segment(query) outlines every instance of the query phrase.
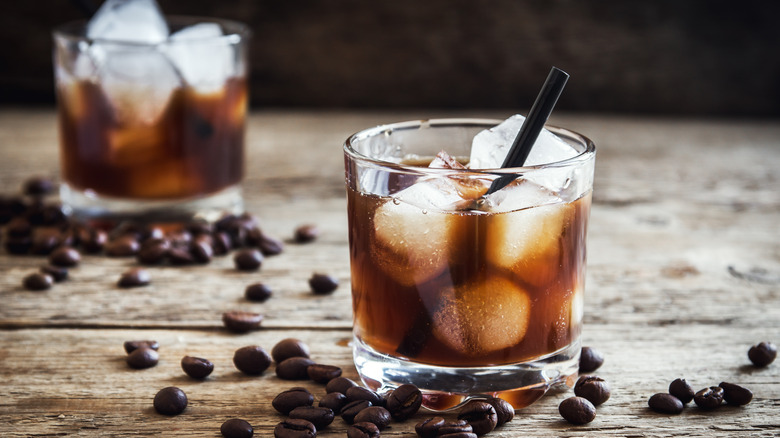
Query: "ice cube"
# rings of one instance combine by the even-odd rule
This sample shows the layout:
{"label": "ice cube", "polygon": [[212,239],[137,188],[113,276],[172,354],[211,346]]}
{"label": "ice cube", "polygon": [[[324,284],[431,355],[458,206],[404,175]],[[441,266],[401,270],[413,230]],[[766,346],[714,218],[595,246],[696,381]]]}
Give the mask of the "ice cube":
{"label": "ice cube", "polygon": [[93,39],[151,44],[163,43],[168,37],[169,31],[167,23],[158,5],[155,0],[107,0],[99,9],[87,25],[87,37]]}
{"label": "ice cube", "polygon": [[433,332],[437,339],[459,353],[474,357],[514,346],[522,340],[527,330],[531,305],[528,293],[518,285],[502,277],[490,277],[476,283],[469,284],[444,292],[440,304],[433,317]]}
{"label": "ice cube", "polygon": [[187,84],[194,86],[199,91],[205,93],[219,91],[229,77],[236,75],[234,57],[234,46],[230,44],[229,40],[222,38],[223,34],[221,27],[215,23],[200,23],[182,29],[172,34],[167,48],[168,54]]}

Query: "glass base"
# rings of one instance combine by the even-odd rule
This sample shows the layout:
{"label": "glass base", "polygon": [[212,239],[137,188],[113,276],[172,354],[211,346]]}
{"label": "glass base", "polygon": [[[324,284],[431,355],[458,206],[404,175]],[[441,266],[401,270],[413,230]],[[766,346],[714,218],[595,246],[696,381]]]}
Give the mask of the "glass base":
{"label": "glass base", "polygon": [[136,200],[121,198],[103,197],[89,191],[82,191],[72,188],[63,182],[60,186],[60,196],[65,212],[77,219],[84,220],[136,220],[142,222],[172,222],[198,220],[213,222],[226,213],[238,214],[243,212],[243,199],[240,185],[236,185],[207,196],[177,200]]}
{"label": "glass base", "polygon": [[423,393],[423,406],[434,411],[442,411],[457,408],[469,400],[476,398],[499,397],[512,404],[515,409],[526,407],[540,398],[552,387],[562,385],[573,386],[578,374],[581,346],[579,340],[552,354],[532,361],[492,367],[471,367],[465,368],[434,366],[407,361],[378,352],[365,344],[355,335],[353,341],[353,356],[358,373],[365,384],[374,391],[383,392],[408,383],[416,385]]}

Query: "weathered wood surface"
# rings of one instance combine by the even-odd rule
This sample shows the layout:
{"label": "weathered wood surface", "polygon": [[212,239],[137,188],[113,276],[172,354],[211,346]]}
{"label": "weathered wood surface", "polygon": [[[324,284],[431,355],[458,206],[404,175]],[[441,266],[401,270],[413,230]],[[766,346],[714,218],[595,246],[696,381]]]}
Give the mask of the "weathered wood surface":
{"label": "weathered wood surface", "polygon": [[[357,377],[344,341],[350,337],[349,275],[341,145],[347,134],[375,124],[422,117],[455,116],[506,116],[502,113],[387,112],[383,113],[267,111],[250,117],[246,195],[249,210],[260,216],[264,230],[287,239],[299,223],[317,223],[324,231],[320,240],[308,245],[287,244],[284,254],[267,259],[259,274],[236,273],[229,258],[218,258],[208,266],[188,268],[152,268],[153,285],[126,291],[114,287],[119,274],[135,261],[87,256],[80,267],[71,270],[72,280],[40,294],[21,290],[21,277],[43,263],[43,258],[0,256],[0,436],[218,436],[219,425],[227,418],[240,415],[256,426],[259,436],[268,436],[280,418],[270,406],[271,396],[295,384],[276,379],[272,369],[260,378],[243,377],[230,363],[234,349],[254,343],[270,349],[276,341],[293,335],[310,343],[315,360],[342,366],[349,377]],[[561,420],[556,405],[571,392],[553,394],[521,412],[510,425],[488,436],[775,436],[780,433],[780,362],[762,370],[750,367],[746,355],[749,346],[763,340],[780,342],[780,169],[780,125],[777,121],[681,120],[557,114],[552,122],[588,134],[598,146],[595,195],[591,217],[584,342],[605,352],[608,361],[597,373],[612,383],[613,395],[590,425],[574,428]],[[52,111],[2,110],[0,120],[0,191],[13,194],[31,174],[57,175],[56,131]],[[676,418],[657,415],[646,409],[646,399],[682,375],[698,388],[729,380],[752,388],[755,401],[743,408],[724,408],[708,415],[692,407]],[[161,344],[161,364],[146,371],[130,371],[123,361],[122,341],[135,338],[156,338]],[[154,413],[150,402],[158,388],[179,385],[190,395],[190,408],[180,417],[164,418]],[[264,330],[245,335],[231,335],[221,329],[221,311],[240,308],[265,313]],[[185,353],[211,358],[217,365],[214,376],[201,383],[190,381],[178,367]],[[313,297],[305,281],[314,270],[335,274],[343,284],[331,297]],[[262,280],[275,290],[274,298],[260,305],[242,299],[245,285]],[[386,429],[385,436],[413,436],[413,420]],[[338,419],[323,436],[345,436],[345,425]],[[324,392],[317,384],[305,383],[318,397]]]}

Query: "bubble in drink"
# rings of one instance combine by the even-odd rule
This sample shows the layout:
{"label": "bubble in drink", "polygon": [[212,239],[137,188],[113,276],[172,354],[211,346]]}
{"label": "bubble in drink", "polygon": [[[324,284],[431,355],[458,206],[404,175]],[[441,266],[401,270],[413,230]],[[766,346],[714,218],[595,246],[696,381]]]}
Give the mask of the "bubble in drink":
{"label": "bubble in drink", "polygon": [[93,39],[154,44],[163,42],[168,38],[169,28],[160,8],[155,0],[106,0],[89,22],[87,26],[87,37]]}

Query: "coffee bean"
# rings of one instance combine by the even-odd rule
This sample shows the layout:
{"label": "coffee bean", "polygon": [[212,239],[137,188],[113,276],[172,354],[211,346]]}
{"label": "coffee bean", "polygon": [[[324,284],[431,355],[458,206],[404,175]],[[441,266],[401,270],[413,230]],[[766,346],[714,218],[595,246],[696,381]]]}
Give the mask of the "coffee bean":
{"label": "coffee bean", "polygon": [[438,432],[441,427],[445,424],[445,419],[441,417],[433,417],[421,421],[415,425],[415,430],[418,436],[422,438],[434,438],[438,436]]}
{"label": "coffee bean", "polygon": [[672,394],[662,393],[656,393],[648,401],[649,408],[658,413],[670,414],[674,415],[679,414],[683,411],[684,406],[681,400]]}
{"label": "coffee bean", "polygon": [[198,379],[202,379],[211,374],[214,368],[214,364],[207,359],[189,356],[185,356],[181,361],[181,366],[184,372],[191,377]]}
{"label": "coffee bean", "polygon": [[26,195],[37,196],[41,196],[51,194],[54,190],[55,185],[50,178],[36,176],[28,179],[24,182],[23,187],[23,193]]}
{"label": "coffee bean", "polygon": [[364,387],[359,386],[355,386],[347,389],[345,393],[348,401],[362,400],[366,400],[371,402],[375,406],[380,406],[384,404],[384,400],[379,394]]}
{"label": "coffee bean", "polygon": [[494,407],[490,404],[480,400],[472,400],[465,404],[461,409],[457,417],[458,419],[465,420],[472,426],[472,432],[478,435],[483,435],[488,433],[495,429],[498,421],[497,414]]}
{"label": "coffee bean", "polygon": [[314,364],[308,366],[307,371],[308,377],[315,382],[320,383],[326,383],[335,378],[341,376],[342,372],[342,369],[336,366],[320,364]]}
{"label": "coffee bean", "polygon": [[163,263],[168,255],[168,251],[170,250],[170,243],[166,240],[155,240],[153,241],[148,241],[143,244],[136,256],[136,260],[143,265],[157,265]]}
{"label": "coffee bean", "polygon": [[262,234],[257,244],[258,248],[264,256],[272,256],[277,255],[283,252],[284,245],[281,241],[277,239],[264,234]]}
{"label": "coffee bean", "polygon": [[108,242],[105,244],[104,249],[107,256],[112,257],[128,257],[136,255],[140,248],[140,244],[133,235],[124,235]]}
{"label": "coffee bean", "polygon": [[368,422],[364,422],[351,425],[347,431],[347,438],[379,438],[381,435],[379,428],[375,424]]}
{"label": "coffee bean", "polygon": [[594,371],[600,367],[603,363],[604,359],[603,355],[599,351],[587,346],[583,346],[581,350],[579,372],[590,372]]}
{"label": "coffee bean", "polygon": [[320,399],[318,406],[330,408],[335,414],[340,414],[342,408],[347,402],[346,396],[344,394],[337,392],[328,393]]}
{"label": "coffee bean", "polygon": [[24,277],[23,282],[23,287],[28,290],[33,291],[39,291],[46,290],[50,289],[53,283],[53,279],[51,276],[41,273],[33,273]]}
{"label": "coffee bean", "polygon": [[357,423],[368,422],[375,424],[380,431],[386,428],[389,424],[391,420],[391,414],[386,408],[379,406],[371,406],[362,410],[354,417],[353,422]]}
{"label": "coffee bean", "polygon": [[478,435],[474,433],[461,432],[458,432],[454,433],[442,435],[439,435],[439,437],[444,438],[477,438]]}
{"label": "coffee bean", "polygon": [[333,411],[329,408],[325,407],[303,406],[298,406],[288,413],[289,418],[298,419],[302,419],[311,422],[315,426],[318,431],[330,425],[333,421],[335,416]]}
{"label": "coffee bean", "polygon": [[237,252],[233,258],[236,269],[243,271],[256,271],[261,267],[263,260],[263,256],[258,250],[252,249],[244,249]]}
{"label": "coffee bean", "polygon": [[72,248],[68,247],[59,247],[51,253],[49,257],[49,261],[52,265],[64,267],[70,267],[77,266],[81,259],[79,252]]}
{"label": "coffee bean", "polygon": [[669,386],[669,393],[678,399],[684,404],[686,404],[693,400],[695,392],[691,386],[687,383],[685,379],[678,378],[673,381]]}
{"label": "coffee bean", "polygon": [[295,338],[287,338],[280,341],[273,347],[271,352],[274,362],[280,363],[286,359],[293,357],[304,357],[308,358],[310,355],[310,350],[307,344]]}
{"label": "coffee bean", "polygon": [[132,353],[136,349],[144,347],[149,348],[155,350],[159,350],[159,345],[157,341],[153,340],[135,340],[131,341],[125,341],[123,346],[125,350],[128,354]]}
{"label": "coffee bean", "polygon": [[223,437],[228,438],[252,438],[254,430],[252,426],[246,421],[242,419],[234,418],[225,421],[221,426],[220,431]]}
{"label": "coffee bean", "polygon": [[33,232],[33,228],[29,221],[23,218],[14,218],[7,224],[5,228],[5,232],[8,237],[31,237]]}
{"label": "coffee bean", "polygon": [[386,406],[394,419],[398,421],[402,421],[409,418],[418,412],[421,406],[423,398],[421,392],[418,387],[412,384],[404,384],[393,390],[387,399]]}
{"label": "coffee bean", "polygon": [[199,240],[195,240],[190,245],[190,253],[196,262],[202,264],[206,264],[210,262],[214,254],[212,246],[207,242]]}
{"label": "coffee bean", "polygon": [[317,433],[316,427],[312,423],[305,420],[297,419],[288,419],[279,423],[278,423],[274,430],[274,438],[311,438],[316,437]]}
{"label": "coffee bean", "polygon": [[32,246],[32,240],[28,237],[18,237],[10,236],[6,238],[4,243],[4,247],[9,254],[18,255],[22,255],[27,254],[30,250]]}
{"label": "coffee bean", "polygon": [[65,281],[68,277],[68,269],[63,267],[52,266],[42,266],[39,271],[43,274],[51,276],[54,282],[60,282]]}
{"label": "coffee bean", "polygon": [[363,410],[367,408],[372,406],[372,402],[365,400],[356,400],[352,401],[348,401],[341,410],[340,414],[343,420],[348,424],[353,424],[355,416]]}
{"label": "coffee bean", "polygon": [[212,248],[215,255],[224,255],[228,253],[232,248],[232,243],[230,237],[226,232],[220,231],[212,234]]}
{"label": "coffee bean", "polygon": [[337,289],[339,284],[337,279],[329,275],[325,274],[318,273],[314,273],[308,281],[310,286],[311,290],[314,294],[321,295],[329,294],[333,292]]}
{"label": "coffee bean", "polygon": [[286,359],[279,363],[277,363],[275,372],[278,377],[285,380],[305,380],[309,379],[307,368],[311,365],[315,364],[315,362],[308,358],[302,357],[292,357],[287,359]]}
{"label": "coffee bean", "polygon": [[236,333],[245,333],[259,328],[261,323],[264,318],[262,315],[255,313],[243,311],[231,311],[223,313],[222,318],[225,327],[229,330]]}
{"label": "coffee bean", "polygon": [[307,243],[311,242],[315,240],[319,237],[320,233],[319,229],[316,225],[310,224],[306,224],[300,226],[295,229],[294,236],[295,241],[299,243]]}
{"label": "coffee bean", "polygon": [[574,394],[579,397],[582,397],[590,401],[594,406],[598,406],[608,400],[611,394],[610,387],[607,381],[597,376],[585,375],[580,376],[574,387]]}
{"label": "coffee bean", "polygon": [[271,297],[272,293],[271,289],[262,283],[257,283],[249,285],[245,289],[245,298],[250,301],[257,302],[264,302]]}
{"label": "coffee bean", "polygon": [[723,398],[728,404],[736,406],[742,406],[747,404],[753,399],[753,393],[748,389],[738,385],[725,382],[721,382],[718,386],[723,389]]}
{"label": "coffee bean", "polygon": [[777,355],[777,349],[775,345],[769,342],[760,342],[760,343],[750,348],[748,352],[748,356],[751,362],[757,367],[766,367],[774,361]]}
{"label": "coffee bean", "polygon": [[242,372],[249,375],[261,375],[270,365],[271,359],[267,352],[260,346],[253,345],[243,347],[235,351],[233,359],[233,362],[236,368]]}
{"label": "coffee bean", "polygon": [[30,249],[30,253],[37,255],[49,255],[59,246],[63,245],[66,239],[59,229],[51,227],[40,227],[35,229],[32,236],[32,245]]}
{"label": "coffee bean", "polygon": [[462,419],[452,421],[448,421],[441,425],[438,430],[438,436],[443,436],[452,434],[465,433],[473,433],[473,426],[466,421]]}
{"label": "coffee bean", "polygon": [[91,228],[85,230],[83,234],[79,236],[80,243],[83,250],[88,253],[97,253],[103,250],[108,241],[108,234],[102,230]]}
{"label": "coffee bean", "polygon": [[126,361],[129,366],[136,369],[145,369],[157,365],[159,358],[157,351],[146,347],[142,347],[134,350],[126,356]]}
{"label": "coffee bean", "polygon": [[493,406],[496,412],[497,416],[497,427],[501,426],[506,423],[511,421],[514,417],[515,412],[514,408],[510,403],[503,399],[495,397],[492,397],[485,400],[485,401]]}
{"label": "coffee bean", "polygon": [[180,414],[186,409],[188,402],[186,394],[180,389],[176,387],[166,387],[159,391],[154,398],[154,407],[157,412],[164,415],[174,416]]}
{"label": "coffee bean", "polygon": [[26,216],[30,223],[35,226],[42,226],[63,225],[66,223],[67,217],[61,205],[57,204],[53,204],[45,205],[41,203],[33,203],[27,211]]}
{"label": "coffee bean", "polygon": [[596,410],[592,403],[586,399],[581,397],[571,397],[562,401],[559,406],[559,413],[564,419],[570,423],[578,425],[586,424],[592,422],[596,416]]}
{"label": "coffee bean", "polygon": [[359,386],[356,382],[348,378],[341,376],[343,377],[338,377],[331,380],[327,383],[325,388],[327,393],[338,392],[346,395],[347,390],[352,387]]}
{"label": "coffee bean", "polygon": [[167,256],[169,261],[171,265],[176,266],[187,266],[195,264],[196,262],[195,258],[190,251],[188,247],[182,246],[172,246],[167,252]]}
{"label": "coffee bean", "polygon": [[117,283],[119,287],[126,288],[138,287],[148,285],[150,282],[150,275],[145,269],[135,268],[123,273]]}
{"label": "coffee bean", "polygon": [[722,388],[715,386],[710,386],[712,387],[705,388],[697,392],[694,396],[694,403],[700,408],[706,410],[712,410],[718,407],[722,404],[724,396],[724,392]]}
{"label": "coffee bean", "polygon": [[314,398],[312,394],[307,389],[300,387],[294,387],[282,392],[275,397],[272,402],[272,406],[279,412],[284,415],[288,415],[293,410],[298,407],[305,406],[312,406]]}

